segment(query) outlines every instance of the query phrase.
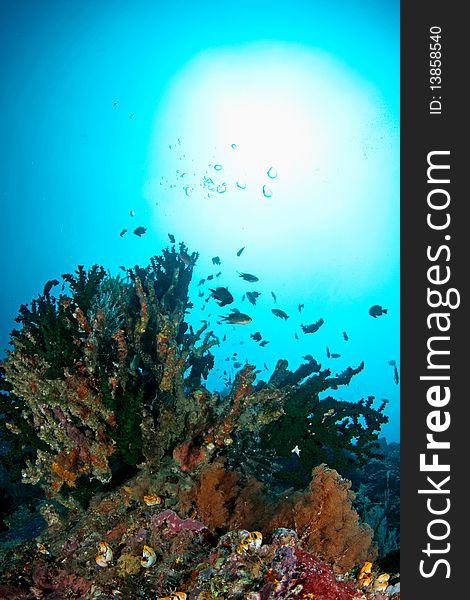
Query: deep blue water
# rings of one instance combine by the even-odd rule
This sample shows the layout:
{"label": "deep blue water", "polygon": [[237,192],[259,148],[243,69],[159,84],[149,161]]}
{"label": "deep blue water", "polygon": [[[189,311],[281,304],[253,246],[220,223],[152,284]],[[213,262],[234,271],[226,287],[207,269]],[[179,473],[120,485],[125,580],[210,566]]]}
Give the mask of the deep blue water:
{"label": "deep blue water", "polygon": [[[195,324],[209,315],[214,332],[228,340],[216,350],[216,369],[208,383],[213,389],[223,386],[223,370],[233,377],[232,356],[272,370],[278,358],[287,358],[294,369],[308,353],[335,373],[365,361],[365,370],[333,395],[353,401],[370,395],[389,399],[387,410],[391,422],[382,429],[389,440],[399,440],[399,387],[393,380],[392,358],[399,365],[399,186],[398,132],[399,114],[399,11],[398,2],[334,1],[238,3],[49,1],[2,2],[0,10],[1,147],[0,176],[2,263],[0,346],[5,349],[18,307],[41,291],[45,282],[84,264],[100,263],[116,274],[120,266],[144,265],[169,242],[168,232],[200,254],[190,292],[195,306],[190,319]],[[206,302],[208,284],[227,285],[235,298],[233,306],[253,317],[247,326],[217,325],[218,315],[226,315],[230,307],[218,308],[213,299]],[[304,334],[300,328],[323,318],[325,323],[315,334]],[[388,308],[388,313],[375,319],[367,313],[373,303]],[[255,307],[242,299],[244,293],[255,290],[261,293]],[[270,343],[262,349],[249,335],[258,330]],[[236,271],[258,275],[257,284],[244,283]],[[220,277],[198,287],[199,280],[222,271]],[[286,311],[287,321],[273,316],[272,307]],[[131,232],[140,225],[148,229],[141,239]],[[327,359],[326,346],[341,357]],[[270,168],[276,169],[276,178],[267,175]],[[219,255],[220,268],[211,261]]]}

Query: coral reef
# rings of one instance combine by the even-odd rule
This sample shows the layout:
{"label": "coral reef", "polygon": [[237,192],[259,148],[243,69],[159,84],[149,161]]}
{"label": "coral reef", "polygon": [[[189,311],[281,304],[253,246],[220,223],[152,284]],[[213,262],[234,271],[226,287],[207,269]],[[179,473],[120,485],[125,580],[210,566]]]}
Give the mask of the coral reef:
{"label": "coral reef", "polygon": [[[198,256],[181,244],[151,259],[148,267],[128,269],[127,278],[114,277],[97,265],[63,275],[64,285],[58,298],[52,295],[50,285],[28,306],[22,305],[17,320],[22,329],[12,331],[10,349],[0,366],[0,411],[4,416],[1,433],[6,448],[0,462],[23,482],[40,485],[47,500],[39,499],[40,511],[48,527],[23,546],[13,546],[6,559],[5,588],[13,590],[20,571],[22,579],[15,596],[60,598],[65,585],[69,598],[153,597],[181,589],[191,598],[335,598],[369,597],[355,578],[355,568],[377,556],[370,527],[359,521],[349,483],[334,468],[362,464],[375,455],[380,427],[386,420],[383,402],[376,410],[372,397],[355,403],[319,398],[319,393],[348,383],[364,364],[335,375],[312,359],[291,372],[286,361],[280,360],[268,381],[257,380],[256,367],[247,363],[237,374],[228,394],[211,393],[202,383],[215,362],[209,349],[220,342],[205,322],[196,330],[185,321],[191,306],[187,291]],[[301,449],[296,470],[290,462],[294,445]]]}

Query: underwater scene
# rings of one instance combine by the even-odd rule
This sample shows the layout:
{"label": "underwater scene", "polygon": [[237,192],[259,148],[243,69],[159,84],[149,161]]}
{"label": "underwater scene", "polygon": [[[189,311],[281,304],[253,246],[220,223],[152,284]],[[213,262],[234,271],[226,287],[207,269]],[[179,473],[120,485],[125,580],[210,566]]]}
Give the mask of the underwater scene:
{"label": "underwater scene", "polygon": [[289,3],[239,1],[234,4],[111,0],[71,2],[33,0],[0,6],[2,61],[1,234],[4,256],[0,308],[0,599],[82,599],[239,600],[298,599],[332,600],[400,598],[399,6],[397,2],[294,0]]}

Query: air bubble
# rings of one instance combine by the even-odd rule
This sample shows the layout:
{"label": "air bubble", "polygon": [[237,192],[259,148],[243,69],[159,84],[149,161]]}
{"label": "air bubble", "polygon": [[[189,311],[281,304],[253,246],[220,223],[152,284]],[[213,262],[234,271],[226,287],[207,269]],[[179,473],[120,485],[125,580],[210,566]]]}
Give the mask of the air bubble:
{"label": "air bubble", "polygon": [[272,179],[275,179],[277,176],[277,171],[274,167],[270,167],[268,171],[267,172],[268,177]]}
{"label": "air bubble", "polygon": [[265,184],[262,189],[263,193],[263,194],[266,198],[270,198],[273,194],[271,189]]}

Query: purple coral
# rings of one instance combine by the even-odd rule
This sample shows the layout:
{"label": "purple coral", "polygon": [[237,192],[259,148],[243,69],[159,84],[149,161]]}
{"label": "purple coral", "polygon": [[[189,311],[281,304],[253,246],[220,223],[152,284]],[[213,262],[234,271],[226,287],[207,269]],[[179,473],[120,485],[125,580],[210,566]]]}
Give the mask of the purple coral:
{"label": "purple coral", "polygon": [[186,519],[181,519],[172,509],[166,509],[158,515],[152,516],[152,521],[155,527],[158,527],[165,522],[167,526],[163,533],[169,533],[176,534],[184,530],[195,531],[199,531],[208,528],[199,521],[188,518]]}

